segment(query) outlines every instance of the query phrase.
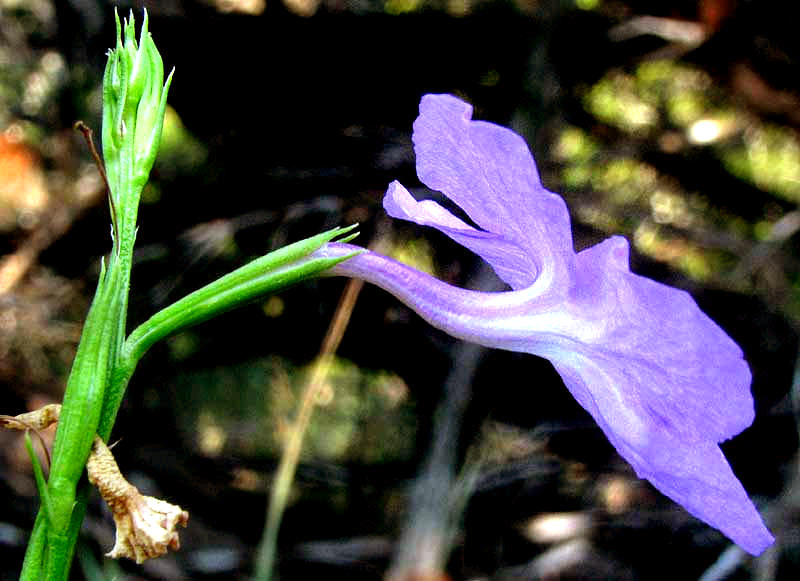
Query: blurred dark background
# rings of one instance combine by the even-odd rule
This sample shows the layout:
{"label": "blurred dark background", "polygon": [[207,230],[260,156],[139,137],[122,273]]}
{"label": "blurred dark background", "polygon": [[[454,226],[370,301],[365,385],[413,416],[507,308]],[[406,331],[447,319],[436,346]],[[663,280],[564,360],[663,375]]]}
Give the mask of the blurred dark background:
{"label": "blurred dark background", "polygon": [[[492,286],[475,257],[433,232],[386,220],[380,202],[392,178],[416,188],[410,132],[423,93],[451,92],[473,103],[476,117],[512,127],[527,138],[547,187],[565,196],[572,213],[576,248],[622,232],[632,241],[634,271],[690,291],[704,310],[738,341],[753,369],[757,417],[753,427],[723,447],[735,471],[765,514],[778,544],[757,561],[729,549],[729,542],[637,479],[562,385],[549,364],[528,355],[469,349],[426,325],[389,295],[369,286],[360,293],[311,428],[279,541],[282,578],[381,579],[391,567],[396,578],[412,578],[400,535],[421,518],[408,501],[411,482],[430,464],[432,441],[453,452],[440,483],[465,466],[474,479],[451,549],[426,579],[696,579],[796,579],[800,568],[800,496],[796,465],[799,395],[795,381],[800,323],[800,134],[799,50],[796,9],[789,2],[744,0],[663,1],[561,0],[170,0],[118,4],[121,14],[148,8],[151,30],[167,69],[176,67],[161,152],[142,202],[129,317],[129,330],[160,308],[254,257],[337,224],[361,223],[358,243],[381,247],[457,285]],[[179,552],[139,567],[100,558],[113,544],[113,523],[95,498],[90,510],[74,579],[247,579],[264,521],[266,494],[306,378],[347,281],[311,281],[157,344],[141,363],[132,381],[113,436],[121,469],[144,491],[166,497],[192,513]],[[60,399],[103,255],[110,248],[107,204],[97,171],[72,123],[80,118],[100,132],[100,84],[107,50],[114,42],[113,3],[99,0],[0,0],[0,413],[15,414]],[[27,458],[19,436],[0,432],[0,579],[16,579],[38,502]]]}

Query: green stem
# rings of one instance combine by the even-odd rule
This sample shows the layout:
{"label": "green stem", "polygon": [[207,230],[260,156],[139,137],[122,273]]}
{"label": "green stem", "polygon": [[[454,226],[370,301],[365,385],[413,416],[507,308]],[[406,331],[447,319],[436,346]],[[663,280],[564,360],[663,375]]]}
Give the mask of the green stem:
{"label": "green stem", "polygon": [[[104,413],[107,387],[114,374],[125,333],[125,325],[138,201],[149,169],[137,168],[135,133],[137,118],[137,106],[123,96],[119,123],[109,126],[109,118],[104,116],[104,142],[117,131],[116,148],[105,149],[107,162],[113,170],[110,186],[114,209],[120,213],[112,218],[118,229],[114,232],[112,249],[107,268],[102,267],[97,289],[84,326],[75,359],[68,379],[53,448],[52,462],[47,485],[48,503],[40,508],[21,575],[22,579],[66,580],[69,576],[75,545],[85,511],[88,486],[83,475],[92,442]],[[104,113],[112,110],[115,95],[107,92],[106,82],[111,79],[109,65],[104,78]],[[118,19],[118,51],[109,55],[109,63],[117,62],[120,57],[120,28]],[[131,36],[134,27],[132,18],[126,25],[126,36]]]}
{"label": "green stem", "polygon": [[28,544],[22,570],[20,577],[20,581],[40,581],[43,577],[43,572],[44,554],[46,549],[47,533],[47,518],[44,510],[40,509],[37,515],[35,522]]}
{"label": "green stem", "polygon": [[[43,571],[48,581],[55,581],[68,578],[75,542],[85,508],[85,494],[78,494],[78,486],[100,418],[105,388],[118,350],[120,329],[121,304],[119,300],[121,276],[118,264],[112,259],[109,270],[102,268],[98,288],[84,327],[75,360],[68,380],[53,448],[52,461],[47,487],[49,503],[41,506],[21,575],[25,579],[39,579]],[[44,537],[44,547],[39,546]]]}

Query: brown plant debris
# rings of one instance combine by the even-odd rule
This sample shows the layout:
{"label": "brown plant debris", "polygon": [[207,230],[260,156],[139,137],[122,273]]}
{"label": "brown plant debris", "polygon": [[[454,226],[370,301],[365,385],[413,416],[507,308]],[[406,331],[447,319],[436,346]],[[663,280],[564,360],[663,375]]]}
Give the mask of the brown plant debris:
{"label": "brown plant debris", "polygon": [[164,555],[169,549],[178,550],[180,546],[178,533],[176,529],[178,525],[185,527],[190,514],[177,506],[156,498],[143,495],[122,476],[110,450],[100,438],[96,436],[87,465],[89,481],[97,487],[102,497],[109,507],[116,525],[116,542],[112,550],[105,555],[116,559],[124,557],[134,560],[139,564],[148,559]]}
{"label": "brown plant debris", "polygon": [[61,409],[61,404],[50,404],[33,411],[13,416],[0,415],[0,427],[4,427],[9,429],[26,430],[41,430],[45,429],[58,421]]}
{"label": "brown plant debris", "polygon": [[[180,546],[177,526],[186,526],[190,515],[178,506],[156,498],[143,495],[123,477],[110,450],[99,436],[95,437],[86,467],[89,481],[98,488],[99,493],[110,509],[116,526],[116,543],[107,556],[113,558],[129,558],[140,564],[146,560],[166,554],[169,549],[178,550]],[[58,421],[61,409],[60,404],[51,404],[34,411],[13,416],[0,415],[0,427],[23,430],[42,430]]]}

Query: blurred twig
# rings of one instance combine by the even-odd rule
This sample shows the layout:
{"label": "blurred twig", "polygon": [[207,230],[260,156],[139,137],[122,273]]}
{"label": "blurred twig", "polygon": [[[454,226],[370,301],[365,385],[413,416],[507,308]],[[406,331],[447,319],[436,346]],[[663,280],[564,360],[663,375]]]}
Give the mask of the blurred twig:
{"label": "blurred twig", "polygon": [[10,292],[35,264],[40,254],[63,235],[77,218],[89,207],[93,204],[102,191],[98,190],[95,195],[81,200],[80,206],[72,206],[68,204],[58,205],[52,208],[49,213],[49,218],[34,230],[23,242],[16,251],[3,257],[0,261],[0,295]]}
{"label": "blurred twig", "polygon": [[666,41],[677,43],[690,47],[696,47],[707,39],[707,30],[702,23],[647,15],[634,17],[612,28],[608,33],[610,38],[615,41],[623,41],[646,35],[656,36]]}
{"label": "blurred twig", "polygon": [[314,408],[325,385],[336,352],[348,323],[363,282],[359,279],[351,279],[345,289],[323,342],[316,362],[302,394],[296,419],[288,432],[288,436],[271,491],[263,536],[258,549],[254,578],[257,581],[269,581],[272,577],[276,555],[278,532],[298,463],[304,438],[309,425]]}
{"label": "blurred twig", "polygon": [[[410,496],[410,509],[395,552],[394,560],[387,575],[390,581],[433,580],[447,579],[444,570],[466,501],[473,487],[476,471],[468,469],[460,486],[456,476],[458,442],[462,421],[472,395],[472,381],[485,348],[475,344],[462,342],[458,344],[453,355],[453,366],[444,386],[444,397],[435,415],[431,448],[420,475],[414,483]],[[488,265],[483,264],[477,276],[476,288],[483,290],[499,290],[500,284]]]}

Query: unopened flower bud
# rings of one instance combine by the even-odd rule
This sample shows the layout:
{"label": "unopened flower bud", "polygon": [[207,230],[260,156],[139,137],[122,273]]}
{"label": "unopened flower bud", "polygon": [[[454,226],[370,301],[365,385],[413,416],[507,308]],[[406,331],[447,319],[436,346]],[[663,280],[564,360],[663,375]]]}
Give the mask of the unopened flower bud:
{"label": "unopened flower bud", "polygon": [[[163,62],[148,30],[148,18],[146,10],[138,42],[135,35],[135,22],[132,12],[122,25],[116,15],[117,35],[116,47],[109,51],[103,84],[103,155],[114,204],[120,213],[128,213],[131,204],[138,206],[138,197],[147,180],[159,147],[168,91],[171,80],[171,74],[164,83]],[[123,175],[126,180],[133,178],[132,191],[122,187]],[[120,164],[133,164],[132,168],[122,168]],[[119,223],[125,222],[125,216],[118,216]],[[134,199],[119,199],[131,195]]]}

